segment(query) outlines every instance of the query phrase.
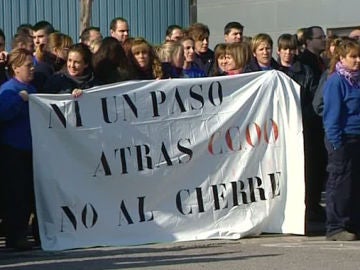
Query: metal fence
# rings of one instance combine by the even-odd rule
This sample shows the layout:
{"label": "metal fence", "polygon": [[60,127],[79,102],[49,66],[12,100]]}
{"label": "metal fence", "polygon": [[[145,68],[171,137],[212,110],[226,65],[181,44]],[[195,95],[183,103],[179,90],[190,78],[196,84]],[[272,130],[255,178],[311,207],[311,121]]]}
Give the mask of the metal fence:
{"label": "metal fence", "polygon": [[[92,20],[91,24],[100,28],[103,36],[108,36],[110,21],[116,17],[123,17],[128,20],[132,36],[142,36],[154,44],[162,42],[164,38],[167,25],[176,24],[186,27],[190,21],[190,0],[93,0],[92,13]],[[0,28],[5,31],[7,48],[9,49],[12,37],[20,24],[26,23],[35,24],[37,21],[46,20],[52,23],[56,29],[71,36],[75,42],[78,41],[80,24],[80,0],[0,0]]]}

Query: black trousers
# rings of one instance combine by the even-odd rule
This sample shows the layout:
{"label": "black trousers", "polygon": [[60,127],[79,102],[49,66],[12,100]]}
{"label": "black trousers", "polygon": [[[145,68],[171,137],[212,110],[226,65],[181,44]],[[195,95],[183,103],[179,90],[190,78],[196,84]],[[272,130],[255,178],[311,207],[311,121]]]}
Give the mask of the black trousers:
{"label": "black trousers", "polygon": [[305,166],[305,200],[307,211],[317,207],[320,205],[321,199],[321,194],[325,187],[326,180],[327,176],[326,168],[327,164],[327,152],[324,143],[324,134],[322,122],[321,118],[318,117],[313,119],[305,119],[303,123],[304,127],[304,144]]}
{"label": "black trousers", "polygon": [[28,226],[30,214],[35,210],[33,182],[32,152],[17,149],[10,146],[6,146],[2,145],[0,151],[2,158],[2,173],[1,177],[3,194],[5,235],[7,241],[11,242],[26,237],[28,230]]}
{"label": "black trousers", "polygon": [[344,145],[338,149],[334,150],[330,144],[325,138],[325,142],[328,153],[328,164],[327,168],[329,173],[326,188],[327,235],[332,235],[338,232],[345,230],[356,233],[360,233],[360,212],[359,208],[360,202],[360,136],[348,136],[345,141]]}
{"label": "black trousers", "polygon": [[[4,163],[4,157],[2,149],[2,147],[0,144],[0,219],[4,220],[4,208],[5,202],[4,198],[5,194],[4,189],[4,183],[5,179],[3,161]],[[3,232],[2,230],[1,233]]]}

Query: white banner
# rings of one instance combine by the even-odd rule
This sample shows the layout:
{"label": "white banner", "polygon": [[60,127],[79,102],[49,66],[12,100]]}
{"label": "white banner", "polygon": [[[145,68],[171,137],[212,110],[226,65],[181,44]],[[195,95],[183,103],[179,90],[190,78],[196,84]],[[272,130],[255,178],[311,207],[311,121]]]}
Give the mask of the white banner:
{"label": "white banner", "polygon": [[232,76],[190,79],[178,79],[147,81],[134,81],[94,88],[75,99],[68,95],[31,95],[30,108],[34,156],[35,192],[42,246],[43,250],[59,250],[92,246],[113,245],[129,245],[159,242],[183,241],[205,239],[235,239],[264,232],[304,234],[304,172],[302,126],[299,91],[299,86],[281,72],[269,71]]}

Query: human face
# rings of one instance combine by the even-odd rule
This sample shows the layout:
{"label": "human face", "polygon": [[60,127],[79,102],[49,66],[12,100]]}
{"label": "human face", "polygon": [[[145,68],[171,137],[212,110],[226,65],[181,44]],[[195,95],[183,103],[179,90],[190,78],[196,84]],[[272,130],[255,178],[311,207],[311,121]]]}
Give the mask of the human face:
{"label": "human face", "polygon": [[45,31],[46,30],[41,29],[37,31],[32,32],[34,33],[33,34],[35,48],[38,48],[40,44],[46,44],[48,40],[48,36]]}
{"label": "human face", "polygon": [[110,31],[112,37],[116,38],[118,40],[122,43],[126,40],[128,39],[129,35],[129,27],[127,23],[128,22],[121,21],[117,21],[116,25],[116,29]]}
{"label": "human face", "polygon": [[221,55],[219,55],[218,59],[217,57],[218,68],[222,70],[223,71],[227,71],[227,59],[225,54]]}
{"label": "human face", "polygon": [[180,40],[183,36],[183,31],[180,29],[177,28],[173,30],[169,38],[169,40],[173,40],[176,41]]}
{"label": "human face", "polygon": [[85,63],[83,58],[81,54],[78,52],[74,51],[70,51],[68,55],[67,62],[67,69],[69,74],[74,77],[83,75],[84,71],[88,66],[89,65]]}
{"label": "human face", "polygon": [[258,64],[263,67],[267,67],[270,66],[271,59],[272,55],[272,48],[268,42],[264,41],[262,43],[261,41],[259,45],[256,49],[253,55],[257,60]]}
{"label": "human face", "polygon": [[294,58],[294,57],[296,53],[296,49],[284,48],[282,48],[278,50],[278,54],[280,59],[281,65],[288,67],[292,65]]}
{"label": "human face", "polygon": [[235,60],[232,55],[228,54],[226,54],[225,57],[226,60],[225,69],[226,67],[225,71],[229,71],[236,70],[236,65]]}
{"label": "human face", "polygon": [[194,42],[191,40],[185,40],[182,45],[183,45],[184,49],[184,53],[185,61],[188,62],[193,62],[195,57],[194,46]]}
{"label": "human face", "polygon": [[319,54],[324,51],[326,47],[326,36],[321,28],[314,28],[313,31],[313,36],[311,40],[307,42],[307,48],[312,52],[317,55],[321,55]]}
{"label": "human face", "polygon": [[225,34],[225,42],[227,43],[242,42],[243,35],[243,31],[239,29],[233,28],[231,28],[230,32],[227,34]]}
{"label": "human face", "polygon": [[196,53],[200,54],[202,53],[206,53],[208,51],[208,47],[209,39],[208,37],[204,38],[203,40],[199,40],[195,41],[195,49]]}
{"label": "human face", "polygon": [[32,56],[28,55],[22,65],[17,67],[14,66],[12,67],[14,72],[14,77],[21,82],[25,83],[29,83],[33,80],[34,74],[34,66]]}
{"label": "human face", "polygon": [[335,44],[331,44],[329,48],[329,50],[332,56],[334,54],[335,46],[336,48]]}
{"label": "human face", "polygon": [[147,69],[150,63],[150,58],[149,51],[145,49],[135,49],[137,50],[132,50],[133,55],[136,61],[141,69]]}
{"label": "human face", "polygon": [[345,67],[347,69],[351,71],[359,71],[360,69],[360,56],[358,51],[356,50],[352,50],[344,57],[340,56],[340,60],[341,62]]}
{"label": "human face", "polygon": [[357,30],[353,30],[349,35],[349,37],[357,40],[360,42],[360,30],[356,29]]}

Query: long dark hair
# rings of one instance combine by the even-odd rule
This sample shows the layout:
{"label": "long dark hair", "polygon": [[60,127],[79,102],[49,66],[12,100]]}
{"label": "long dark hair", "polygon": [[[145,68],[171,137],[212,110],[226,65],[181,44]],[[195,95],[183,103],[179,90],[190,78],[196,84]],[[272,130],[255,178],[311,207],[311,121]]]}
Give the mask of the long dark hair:
{"label": "long dark hair", "polygon": [[102,42],[97,52],[93,56],[92,63],[95,75],[98,79],[104,83],[111,83],[113,82],[127,80],[132,78],[132,69],[129,64],[129,62],[122,47],[120,42],[116,39],[112,37],[105,37]]}

